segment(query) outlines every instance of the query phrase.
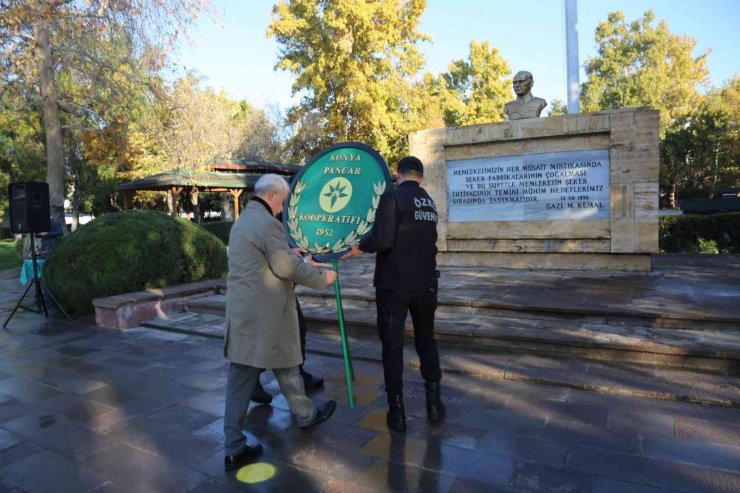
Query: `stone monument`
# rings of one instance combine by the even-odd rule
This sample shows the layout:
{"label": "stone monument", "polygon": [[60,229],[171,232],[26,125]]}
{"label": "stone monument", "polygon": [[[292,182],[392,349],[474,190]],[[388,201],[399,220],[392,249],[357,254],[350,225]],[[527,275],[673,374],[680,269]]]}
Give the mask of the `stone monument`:
{"label": "stone monument", "polygon": [[531,73],[527,71],[520,71],[514,77],[512,85],[517,98],[513,101],[506,103],[504,108],[504,112],[508,120],[515,120],[527,118],[538,118],[543,109],[547,106],[547,102],[543,98],[534,97],[531,93],[531,89],[534,83],[533,77]]}
{"label": "stone monument", "polygon": [[409,135],[410,153],[420,158],[425,164],[425,187],[435,201],[439,215],[438,232],[439,263],[443,265],[500,267],[530,269],[566,269],[650,271],[650,254],[658,251],[658,112],[647,107],[592,113],[535,118],[542,108],[531,98],[525,108],[534,107],[536,111],[524,115],[533,117],[518,119],[521,111],[509,111],[510,121],[462,127],[425,130]]}

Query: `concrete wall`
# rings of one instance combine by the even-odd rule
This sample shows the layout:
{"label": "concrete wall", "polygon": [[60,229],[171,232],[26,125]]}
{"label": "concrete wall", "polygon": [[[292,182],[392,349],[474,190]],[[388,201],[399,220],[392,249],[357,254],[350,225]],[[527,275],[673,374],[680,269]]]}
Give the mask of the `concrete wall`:
{"label": "concrete wall", "polygon": [[[657,111],[646,109],[628,109],[606,112],[560,116],[454,128],[424,130],[409,136],[410,152],[425,163],[425,187],[435,201],[439,215],[439,261],[441,265],[483,266],[535,269],[579,269],[650,270],[650,253],[658,251],[658,191],[659,167],[658,132],[659,116]],[[588,150],[609,149],[610,218],[606,220],[448,222],[447,160],[454,160],[542,153]]]}

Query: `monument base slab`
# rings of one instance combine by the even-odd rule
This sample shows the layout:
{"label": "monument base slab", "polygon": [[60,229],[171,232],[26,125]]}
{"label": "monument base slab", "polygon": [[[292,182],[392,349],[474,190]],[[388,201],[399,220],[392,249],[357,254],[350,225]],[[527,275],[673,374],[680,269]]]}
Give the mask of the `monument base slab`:
{"label": "monument base slab", "polygon": [[437,257],[437,264],[443,266],[466,267],[481,267],[492,268],[548,270],[604,270],[646,272],[651,272],[651,254],[643,254],[551,253],[503,253],[481,252],[440,252]]}

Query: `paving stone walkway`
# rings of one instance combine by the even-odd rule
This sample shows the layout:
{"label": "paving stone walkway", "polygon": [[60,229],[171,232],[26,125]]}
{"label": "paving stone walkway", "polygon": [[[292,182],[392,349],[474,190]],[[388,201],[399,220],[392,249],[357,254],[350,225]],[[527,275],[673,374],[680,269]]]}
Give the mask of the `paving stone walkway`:
{"label": "paving stone walkway", "polygon": [[260,465],[237,473],[223,472],[222,423],[226,364],[217,339],[145,328],[116,331],[97,329],[89,318],[68,322],[54,318],[48,325],[40,315],[22,313],[0,335],[0,491],[29,492],[229,492],[233,491],[368,492],[401,491],[438,492],[733,492],[740,491],[740,409],[603,394],[570,388],[447,373],[442,388],[449,411],[446,422],[432,427],[424,417],[423,385],[417,370],[408,367],[404,378],[409,430],[405,437],[388,434],[385,427],[381,364],[357,359],[354,364],[356,409],[348,409],[342,362],[339,358],[312,353],[308,356],[307,369],[328,379],[324,389],[312,397],[318,402],[331,397],[340,403],[334,418],[309,434],[297,428],[271,374],[263,375],[267,390],[276,396],[271,406],[251,405],[246,426],[250,439],[266,445]]}
{"label": "paving stone walkway", "polygon": [[[405,392],[409,429],[405,437],[388,433],[384,423],[385,401],[376,339],[353,335],[356,408],[348,408],[342,362],[336,336],[310,333],[307,369],[326,378],[326,388],[313,395],[317,403],[332,397],[340,403],[334,418],[309,434],[297,428],[269,371],[262,381],[275,398],[271,406],[250,405],[245,426],[250,440],[265,444],[265,453],[258,465],[232,474],[223,471],[222,426],[226,364],[222,357],[217,316],[208,327],[203,318],[189,322],[211,337],[139,327],[125,331],[102,330],[89,317],[68,322],[53,315],[48,324],[43,316],[20,312],[0,335],[0,492],[308,492],[589,492],[593,493],[740,492],[740,408],[735,407],[740,379],[734,371],[719,375],[647,366],[628,369],[602,362],[564,361],[523,354],[512,355],[449,347],[440,350],[447,369],[442,386],[449,413],[445,422],[433,427],[425,420],[423,386],[417,368],[405,368]],[[736,313],[737,277],[723,276],[723,269],[705,264],[720,260],[697,257],[679,267],[668,262],[646,277],[601,279],[590,284],[592,298],[564,297],[608,309],[608,300],[599,301],[592,289],[610,290],[618,281],[629,290],[616,290],[635,311],[658,309],[683,297],[708,316]],[[4,320],[22,292],[15,270],[0,272],[0,317]],[[536,288],[530,279],[500,271],[493,274],[503,287],[500,302]],[[702,394],[719,407],[668,399],[682,393],[688,399]],[[551,283],[575,290],[581,289],[563,273],[555,273]],[[737,256],[727,258],[725,273],[738,270]],[[699,280],[689,289],[680,285],[687,276]],[[415,367],[415,357],[409,344],[406,361]],[[669,291],[643,288],[650,282]]]}

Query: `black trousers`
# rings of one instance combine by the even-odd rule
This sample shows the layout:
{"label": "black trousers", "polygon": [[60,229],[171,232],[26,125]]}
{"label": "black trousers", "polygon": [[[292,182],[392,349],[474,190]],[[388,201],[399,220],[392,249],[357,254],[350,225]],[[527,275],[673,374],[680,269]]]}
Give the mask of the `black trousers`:
{"label": "black trousers", "polygon": [[407,313],[411,313],[416,351],[419,356],[422,376],[426,382],[439,382],[441,375],[437,345],[434,336],[434,315],[437,305],[437,287],[404,291],[376,289],[377,322],[382,348],[382,354],[386,392],[390,395],[403,393],[403,363],[404,329]]}

